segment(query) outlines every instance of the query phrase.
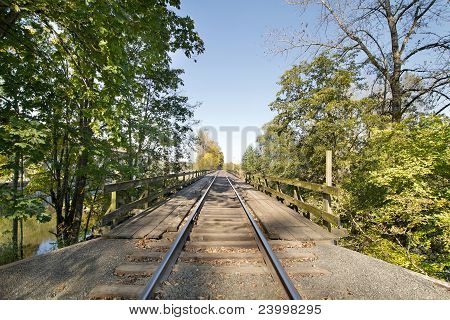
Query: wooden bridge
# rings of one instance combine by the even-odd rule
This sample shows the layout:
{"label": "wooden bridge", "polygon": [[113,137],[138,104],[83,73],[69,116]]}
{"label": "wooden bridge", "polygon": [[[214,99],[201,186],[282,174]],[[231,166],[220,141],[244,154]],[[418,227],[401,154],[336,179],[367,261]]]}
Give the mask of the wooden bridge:
{"label": "wooden bridge", "polygon": [[[124,239],[144,239],[147,251],[129,256],[130,262],[116,267],[115,274],[119,277],[149,277],[155,274],[160,266],[163,257],[173,260],[172,264],[156,285],[146,297],[154,297],[160,284],[169,277],[173,267],[176,273],[186,273],[188,269],[191,277],[195,273],[202,278],[206,276],[212,278],[211,274],[226,273],[253,274],[256,283],[268,284],[267,275],[271,272],[272,278],[269,282],[277,281],[281,283],[280,292],[270,298],[301,297],[286,274],[317,275],[330,273],[325,269],[294,264],[285,268],[279,263],[278,256],[293,262],[301,262],[314,259],[314,255],[300,251],[292,252],[281,243],[270,245],[267,240],[296,241],[301,247],[312,241],[334,243],[336,236],[268,196],[263,197],[238,178],[222,171],[208,174],[202,179],[198,179],[204,172],[194,174],[193,178],[185,179],[183,174],[173,176],[172,187],[164,188],[165,192],[182,181],[182,185],[194,181],[190,187],[183,189],[163,205],[153,210],[145,210],[111,230],[105,237]],[[143,285],[127,284],[101,285],[94,288],[90,294],[90,298],[138,298],[144,290]],[[137,204],[149,200],[146,183],[135,181],[131,183],[107,185],[104,189],[114,192],[143,185],[145,190],[138,199],[130,203]],[[119,217],[127,214],[136,205],[124,204],[118,207],[113,202],[109,208],[115,208],[104,217],[104,222],[112,222],[111,217]],[[198,208],[191,213],[196,215],[192,220],[193,225],[185,236],[187,238],[175,248],[177,236],[182,235],[183,231],[181,227],[189,224],[188,214],[197,202]],[[266,180],[265,192],[274,192],[278,197],[284,197],[278,184],[278,191],[269,188]],[[166,298],[183,298],[185,293],[183,290]],[[265,252],[275,245],[278,255]],[[169,255],[172,247],[179,251],[174,258]],[[294,292],[283,292],[283,286],[291,286]],[[114,202],[118,202],[118,197],[116,193],[110,197]],[[308,205],[307,209],[323,212],[319,209]],[[239,193],[247,199],[239,202]],[[280,279],[279,272],[285,274],[286,279]],[[318,190],[322,192],[336,191],[330,186],[330,190]],[[278,264],[273,264],[271,259],[276,259]],[[260,231],[262,240],[257,238]],[[160,190],[152,194],[162,194]],[[193,272],[192,268],[202,271]],[[198,200],[203,195],[203,202]],[[160,251],[167,251],[165,256]],[[254,299],[259,296],[249,296]],[[289,281],[287,285],[282,281]]]}
{"label": "wooden bridge", "polygon": [[[119,299],[367,299],[450,299],[448,284],[360,254],[336,245],[341,233],[339,217],[331,211],[331,198],[339,196],[339,190],[332,186],[330,174],[325,185],[256,175],[239,176],[223,171],[198,171],[110,184],[105,186],[104,191],[111,194],[111,203],[102,221],[103,237],[40,256],[0,267],[0,298]],[[303,190],[316,193],[322,197],[322,205],[306,203],[302,197]],[[316,223],[310,220],[314,215]]]}

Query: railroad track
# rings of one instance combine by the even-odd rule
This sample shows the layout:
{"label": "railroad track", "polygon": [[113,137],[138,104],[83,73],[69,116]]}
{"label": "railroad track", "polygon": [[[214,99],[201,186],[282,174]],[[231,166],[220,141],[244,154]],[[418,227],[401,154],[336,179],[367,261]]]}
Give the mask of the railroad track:
{"label": "railroad track", "polygon": [[187,216],[183,225],[177,233],[168,232],[163,240],[147,242],[146,250],[128,256],[131,263],[116,267],[116,275],[122,277],[122,284],[95,287],[90,296],[91,298],[150,299],[302,299],[289,275],[318,274],[321,270],[311,270],[299,267],[297,262],[314,260],[314,255],[295,250],[289,250],[278,244],[272,247],[252,215],[228,174],[221,172],[211,178],[211,182]]}

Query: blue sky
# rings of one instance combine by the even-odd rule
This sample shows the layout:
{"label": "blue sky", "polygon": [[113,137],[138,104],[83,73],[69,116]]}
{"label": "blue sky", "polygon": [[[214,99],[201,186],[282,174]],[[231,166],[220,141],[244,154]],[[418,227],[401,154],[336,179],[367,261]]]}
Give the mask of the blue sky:
{"label": "blue sky", "polygon": [[[197,62],[188,59],[179,53],[173,55],[173,67],[185,69],[183,77],[185,85],[180,93],[189,97],[192,103],[201,103],[195,114],[195,118],[200,121],[199,127],[209,127],[213,138],[218,142],[224,153],[225,161],[239,163],[247,145],[254,142],[259,128],[272,119],[275,114],[269,110],[269,103],[275,99],[275,95],[279,88],[277,82],[280,76],[297,61],[296,57],[301,55],[301,52],[290,51],[290,56],[275,55],[266,53],[270,47],[283,46],[272,37],[271,45],[267,44],[268,34],[275,30],[285,30],[287,34],[302,28],[300,23],[307,23],[310,31],[318,27],[320,10],[317,6],[309,7],[302,13],[299,7],[287,4],[284,0],[182,0],[179,15],[188,15],[195,21],[196,29],[205,43],[205,53],[196,58]],[[446,29],[445,22],[436,21],[430,25],[430,31],[441,32]],[[426,53],[413,59],[412,63],[421,63],[425,60],[433,61],[434,57]],[[319,37],[324,35],[333,36],[333,27],[316,29]],[[388,37],[384,45],[389,46]]]}
{"label": "blue sky", "polygon": [[[275,29],[294,28],[300,24],[300,14],[297,8],[288,4],[282,0],[232,0],[224,1],[202,0],[183,0],[180,14],[190,16],[195,22],[197,30],[205,43],[205,53],[197,57],[197,62],[187,59],[179,53],[173,57],[173,66],[185,69],[184,87],[180,92],[189,97],[192,103],[200,102],[201,106],[197,109],[195,116],[200,122],[200,126],[208,126],[216,129],[217,135],[211,134],[216,138],[224,153],[225,161],[240,162],[243,146],[254,141],[256,134],[256,129],[248,128],[247,140],[241,134],[245,127],[260,127],[274,116],[267,105],[274,100],[278,87],[276,83],[281,75],[295,61],[294,56],[278,56],[266,53],[268,48],[266,41],[268,33]],[[240,133],[235,127],[233,135],[227,137],[225,126],[238,126]]]}

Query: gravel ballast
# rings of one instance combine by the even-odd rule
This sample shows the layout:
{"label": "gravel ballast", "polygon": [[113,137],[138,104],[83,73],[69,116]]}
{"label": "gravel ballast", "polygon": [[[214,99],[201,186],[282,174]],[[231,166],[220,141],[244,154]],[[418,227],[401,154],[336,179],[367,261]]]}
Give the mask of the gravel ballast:
{"label": "gravel ballast", "polygon": [[9,264],[0,267],[0,299],[86,299],[90,290],[98,284],[105,284],[115,282],[114,268],[125,261],[127,255],[136,250],[133,242],[129,240],[113,239],[100,239],[88,241],[38,256]]}

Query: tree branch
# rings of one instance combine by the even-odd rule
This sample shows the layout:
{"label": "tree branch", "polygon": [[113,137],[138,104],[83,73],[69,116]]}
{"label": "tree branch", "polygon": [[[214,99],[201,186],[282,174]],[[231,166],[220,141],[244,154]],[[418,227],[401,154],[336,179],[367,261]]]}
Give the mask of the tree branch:
{"label": "tree branch", "polygon": [[446,50],[450,50],[450,46],[449,45],[450,41],[448,40],[447,40],[443,43],[437,42],[425,45],[421,47],[419,47],[410,52],[404,59],[403,57],[403,61],[406,61],[416,54],[422,51],[431,49],[436,48],[442,48]]}
{"label": "tree branch", "polygon": [[435,113],[437,115],[441,113],[443,111],[448,107],[450,106],[450,103],[448,104],[443,107],[438,111]]}
{"label": "tree branch", "polygon": [[333,16],[341,30],[345,32],[349,38],[356,42],[357,42],[361,49],[368,57],[370,62],[381,72],[387,76],[387,71],[384,67],[380,65],[376,58],[363,42],[359,37],[349,30],[345,24],[339,17],[335,12],[328,2],[324,0],[320,0],[323,5],[330,13]]}

